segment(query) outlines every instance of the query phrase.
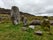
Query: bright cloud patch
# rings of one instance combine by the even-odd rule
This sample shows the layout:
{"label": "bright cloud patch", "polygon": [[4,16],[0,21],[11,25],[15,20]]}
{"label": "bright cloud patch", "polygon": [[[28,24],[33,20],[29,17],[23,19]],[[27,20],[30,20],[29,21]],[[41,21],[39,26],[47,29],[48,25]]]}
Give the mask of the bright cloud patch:
{"label": "bright cloud patch", "polygon": [[53,0],[0,0],[0,7],[9,9],[10,8],[12,7],[10,6],[14,6],[14,5],[19,7],[20,11],[26,12],[34,15],[39,15],[39,13],[43,13],[39,16],[44,15],[42,16],[47,15],[48,16],[50,14],[46,13],[48,14],[45,14],[47,10],[51,10],[53,7]]}

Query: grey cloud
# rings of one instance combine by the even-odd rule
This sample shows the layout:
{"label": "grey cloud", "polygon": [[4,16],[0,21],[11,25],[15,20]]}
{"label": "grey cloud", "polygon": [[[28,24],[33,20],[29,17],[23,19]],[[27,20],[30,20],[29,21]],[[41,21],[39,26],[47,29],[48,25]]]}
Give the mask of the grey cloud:
{"label": "grey cloud", "polygon": [[[49,15],[50,16],[47,12],[46,14],[47,10],[49,10],[53,8],[53,0],[1,0],[2,4],[1,2],[2,6],[0,4],[1,7],[8,8],[12,8],[10,7],[14,5],[19,7],[20,11],[27,12],[34,15]],[[44,14],[39,14],[39,13],[43,13]]]}

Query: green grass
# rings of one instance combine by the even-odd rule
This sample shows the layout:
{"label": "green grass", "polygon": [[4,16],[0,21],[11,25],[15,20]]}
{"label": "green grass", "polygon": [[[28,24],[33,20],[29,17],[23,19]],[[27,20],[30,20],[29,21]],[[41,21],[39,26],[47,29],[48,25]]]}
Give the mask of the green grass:
{"label": "green grass", "polygon": [[[48,35],[50,34],[45,33],[47,32],[40,28],[42,27],[38,26],[33,30],[28,28],[28,30],[27,31],[23,31],[22,28],[23,27],[22,24],[17,25],[15,26],[10,23],[4,23],[0,24],[0,40],[53,40],[53,35]],[[37,30],[41,30],[43,31],[43,35],[41,36],[37,35],[33,34],[35,33],[33,32]],[[51,30],[52,34],[53,34],[53,26],[51,26]]]}

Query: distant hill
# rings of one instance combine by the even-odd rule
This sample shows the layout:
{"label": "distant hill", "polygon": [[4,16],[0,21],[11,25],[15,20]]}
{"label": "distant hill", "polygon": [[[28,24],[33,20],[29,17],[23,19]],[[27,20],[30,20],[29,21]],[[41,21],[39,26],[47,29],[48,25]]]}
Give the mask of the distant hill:
{"label": "distant hill", "polygon": [[[10,14],[11,10],[9,9],[0,8],[0,14]],[[35,16],[28,13],[20,12],[21,15],[24,15]]]}
{"label": "distant hill", "polygon": [[[22,16],[23,15],[29,19],[34,19],[35,17],[36,16],[28,13],[22,12],[20,10],[20,15]],[[10,15],[11,10],[9,9],[0,8],[0,14],[5,14],[3,15],[7,14]]]}

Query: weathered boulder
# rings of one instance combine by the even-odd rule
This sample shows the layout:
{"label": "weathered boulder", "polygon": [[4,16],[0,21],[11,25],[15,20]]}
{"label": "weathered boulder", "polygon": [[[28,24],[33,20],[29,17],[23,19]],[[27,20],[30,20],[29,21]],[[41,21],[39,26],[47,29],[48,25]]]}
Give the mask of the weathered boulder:
{"label": "weathered boulder", "polygon": [[33,21],[29,24],[32,25],[40,25],[41,23],[41,21],[39,20],[31,20]]}
{"label": "weathered boulder", "polygon": [[10,13],[12,22],[14,25],[20,24],[20,15],[19,8],[15,6],[12,6],[11,11],[11,15]]}

